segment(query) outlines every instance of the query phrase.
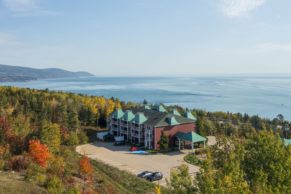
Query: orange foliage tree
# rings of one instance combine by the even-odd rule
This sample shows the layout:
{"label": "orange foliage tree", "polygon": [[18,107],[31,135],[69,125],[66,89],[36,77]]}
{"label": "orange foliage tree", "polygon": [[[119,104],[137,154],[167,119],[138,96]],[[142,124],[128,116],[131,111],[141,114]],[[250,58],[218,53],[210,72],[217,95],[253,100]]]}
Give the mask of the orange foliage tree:
{"label": "orange foliage tree", "polygon": [[84,156],[80,159],[79,164],[79,170],[80,174],[84,176],[84,179],[90,179],[93,171],[89,158],[86,156]]}
{"label": "orange foliage tree", "polygon": [[39,139],[38,141],[37,139],[35,140],[30,140],[29,143],[29,154],[32,159],[38,164],[43,167],[46,167],[46,163],[50,155],[49,151],[46,145],[41,143]]}

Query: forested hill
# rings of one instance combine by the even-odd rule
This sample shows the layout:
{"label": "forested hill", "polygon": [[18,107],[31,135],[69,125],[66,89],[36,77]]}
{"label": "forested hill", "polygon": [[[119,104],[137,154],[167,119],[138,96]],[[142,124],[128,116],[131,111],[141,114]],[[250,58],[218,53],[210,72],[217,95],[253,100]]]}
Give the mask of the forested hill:
{"label": "forested hill", "polygon": [[0,82],[8,82],[23,81],[27,81],[41,79],[48,79],[59,78],[74,77],[89,76],[93,76],[93,75],[87,72],[72,72],[61,69],[55,68],[39,69],[24,67],[17,66],[1,65],[0,63]]}
{"label": "forested hill", "polygon": [[[44,90],[24,89],[13,87],[0,87],[0,193],[78,193],[131,194],[138,193],[143,194],[154,193],[154,185],[129,173],[107,165],[99,161],[90,161],[87,157],[78,155],[74,150],[75,145],[87,143],[91,130],[94,135],[97,130],[105,128],[108,117],[117,107],[125,109],[139,105],[131,102],[125,103],[113,98],[109,99],[98,96],[90,96]],[[203,144],[196,154],[201,156],[201,161],[195,159],[196,155],[191,155],[193,162],[198,161],[196,165],[201,165],[201,170],[194,181],[187,173],[187,168],[180,167],[181,172],[171,171],[171,184],[169,188],[160,187],[162,191],[155,193],[169,194],[184,194],[242,193],[250,194],[255,193],[290,193],[291,187],[291,146],[284,146],[282,138],[291,138],[291,134],[285,131],[284,127],[291,128],[291,123],[281,115],[271,120],[239,113],[210,112],[195,110],[190,110],[197,118],[197,132],[201,135],[205,136],[214,135],[218,140],[217,146],[202,148]],[[172,111],[175,107],[182,115],[187,110],[177,106],[165,106],[167,111]]]}

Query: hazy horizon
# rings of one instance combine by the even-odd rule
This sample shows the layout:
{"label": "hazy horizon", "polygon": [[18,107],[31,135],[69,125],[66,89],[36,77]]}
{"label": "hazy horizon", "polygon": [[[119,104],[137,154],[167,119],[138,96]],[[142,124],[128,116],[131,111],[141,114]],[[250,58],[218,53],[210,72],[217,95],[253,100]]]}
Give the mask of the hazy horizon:
{"label": "hazy horizon", "polygon": [[75,1],[68,2],[41,0],[0,0],[0,63],[4,64],[37,68],[60,68],[72,71],[87,71],[98,76],[163,76],[184,75],[236,75],[291,74],[291,28],[290,24],[291,16],[291,3],[287,0],[200,0],[196,1],[188,0],[183,1],[165,0],[149,0],[97,1],[89,0],[85,2]]}

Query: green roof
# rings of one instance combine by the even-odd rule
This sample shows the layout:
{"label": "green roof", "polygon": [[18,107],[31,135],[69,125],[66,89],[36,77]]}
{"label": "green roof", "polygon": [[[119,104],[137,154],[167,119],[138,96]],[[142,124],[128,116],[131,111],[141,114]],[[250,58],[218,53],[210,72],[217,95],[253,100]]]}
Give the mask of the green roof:
{"label": "green roof", "polygon": [[132,112],[131,110],[127,110],[121,119],[125,121],[129,121],[128,122],[132,121],[135,117],[135,116]]}
{"label": "green roof", "polygon": [[123,109],[117,109],[112,115],[112,117],[116,119],[121,119],[119,118],[123,117],[124,113],[122,110]]}
{"label": "green roof", "polygon": [[179,124],[194,123],[195,123],[195,120],[186,118],[187,117],[175,115],[171,113],[163,112],[153,109],[144,109],[144,107],[134,107],[136,108],[127,109],[130,110],[135,114],[139,113],[144,113],[145,118],[146,116],[146,121],[142,124],[144,124],[156,127],[160,127],[171,126],[168,121],[168,118],[174,116],[176,120]]}
{"label": "green roof", "polygon": [[189,119],[195,120],[196,121],[197,120],[190,111],[188,111],[185,113],[185,117]]}
{"label": "green roof", "polygon": [[191,142],[195,143],[198,142],[202,142],[206,141],[206,138],[205,138],[194,132],[185,133],[179,132],[178,133],[177,132],[175,136],[178,138],[178,139]]}
{"label": "green roof", "polygon": [[171,125],[177,125],[180,123],[174,118],[176,117],[172,116],[167,118],[167,122]]}
{"label": "green roof", "polygon": [[283,142],[285,146],[287,146],[291,145],[291,139],[284,139],[283,137]]}
{"label": "green roof", "polygon": [[160,112],[167,112],[165,108],[163,107],[165,106],[160,105],[156,105],[155,104],[154,109]]}
{"label": "green roof", "polygon": [[144,114],[145,113],[139,113],[141,112],[137,113],[133,121],[133,123],[140,124],[142,124],[147,121],[147,119]]}
{"label": "green roof", "polygon": [[181,116],[181,115],[178,111],[177,109],[173,109],[172,112],[172,114],[179,116]]}

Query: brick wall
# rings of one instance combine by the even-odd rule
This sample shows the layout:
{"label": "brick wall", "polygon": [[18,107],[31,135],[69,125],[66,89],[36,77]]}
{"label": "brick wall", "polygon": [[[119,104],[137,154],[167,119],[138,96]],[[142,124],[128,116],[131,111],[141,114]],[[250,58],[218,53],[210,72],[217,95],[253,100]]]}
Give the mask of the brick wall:
{"label": "brick wall", "polygon": [[156,149],[160,148],[159,147],[158,143],[159,141],[163,130],[165,132],[163,133],[169,137],[169,145],[170,147],[174,145],[175,136],[174,135],[178,132],[183,132],[185,133],[195,131],[196,125],[195,127],[195,123],[189,123],[187,124],[182,124],[174,126],[173,126],[162,127],[154,128],[154,148]]}

